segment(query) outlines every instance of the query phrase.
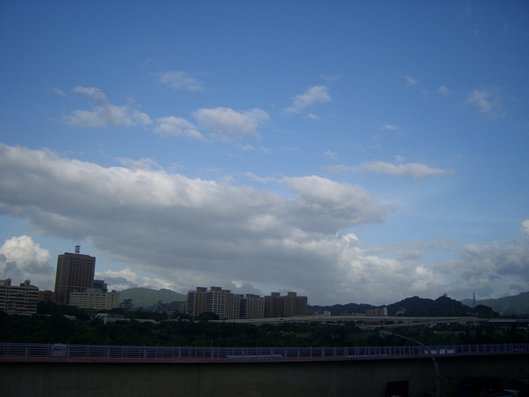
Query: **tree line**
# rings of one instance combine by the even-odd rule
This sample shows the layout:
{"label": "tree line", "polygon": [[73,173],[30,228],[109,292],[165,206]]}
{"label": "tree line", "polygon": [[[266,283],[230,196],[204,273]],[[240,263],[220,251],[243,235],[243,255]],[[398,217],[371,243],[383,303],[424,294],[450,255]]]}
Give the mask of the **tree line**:
{"label": "tree line", "polygon": [[[319,322],[268,324],[261,325],[225,323],[206,321],[192,321],[185,318],[146,322],[131,318],[107,323],[100,319],[87,316],[61,313],[39,314],[30,317],[26,316],[8,315],[0,311],[0,342],[58,343],[100,345],[188,346],[274,346],[278,347],[289,346],[297,347],[314,346],[369,346],[402,345],[410,343],[394,337],[381,338],[375,330],[361,329],[355,322],[335,323],[323,323]],[[398,328],[399,333],[419,340],[426,344],[523,343],[529,343],[529,333],[527,329],[516,324],[495,324],[481,323],[472,325],[454,324],[444,324],[433,327],[420,327]]]}

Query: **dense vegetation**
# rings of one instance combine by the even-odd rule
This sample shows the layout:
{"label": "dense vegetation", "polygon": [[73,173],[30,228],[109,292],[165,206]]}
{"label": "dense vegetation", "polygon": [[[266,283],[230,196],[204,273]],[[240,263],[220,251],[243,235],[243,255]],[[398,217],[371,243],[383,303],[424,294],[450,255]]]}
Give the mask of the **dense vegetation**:
{"label": "dense vegetation", "polygon": [[[339,346],[400,345],[409,343],[396,337],[381,338],[375,330],[360,329],[362,322],[329,322],[290,323],[258,325],[211,322],[218,318],[214,313],[205,313],[194,322],[184,315],[173,318],[165,311],[158,312],[145,310],[127,311],[116,309],[109,313],[109,317],[121,317],[118,321],[105,321],[75,307],[46,302],[40,302],[38,308],[38,314],[30,317],[10,315],[0,312],[0,342],[63,343],[101,345],[212,346]],[[471,325],[449,324],[426,327],[399,328],[397,332],[428,344],[506,343],[517,342],[529,342],[529,330],[516,323],[480,323]],[[485,306],[470,307],[444,296],[435,300],[412,297],[388,306],[389,314],[411,316],[460,316],[477,315],[481,317],[496,317],[497,313]],[[316,310],[330,310],[334,314],[364,313],[371,305],[357,304],[316,307]]]}
{"label": "dense vegetation", "polygon": [[[144,322],[132,319],[114,322],[105,323],[100,319],[91,319],[87,316],[74,317],[70,314],[66,316],[60,313],[35,315],[31,317],[10,315],[0,312],[0,342],[15,342],[126,345],[193,346],[345,346],[378,345],[400,345],[408,343],[395,337],[381,338],[375,330],[362,330],[354,322],[342,323],[286,323],[275,325],[260,325],[221,323],[202,321],[193,322],[186,319]],[[503,343],[520,342],[529,342],[529,333],[526,328],[521,328],[515,324],[510,325],[488,324],[484,323],[479,325],[440,325],[433,328],[426,327],[399,328],[398,332],[409,337],[416,338],[427,344]]]}

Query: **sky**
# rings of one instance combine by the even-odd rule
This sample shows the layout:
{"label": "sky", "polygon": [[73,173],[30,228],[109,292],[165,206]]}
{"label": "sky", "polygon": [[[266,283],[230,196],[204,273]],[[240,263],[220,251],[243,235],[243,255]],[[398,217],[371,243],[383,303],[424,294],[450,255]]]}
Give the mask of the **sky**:
{"label": "sky", "polygon": [[130,287],[168,288],[183,293],[198,286],[220,286],[239,293],[297,292],[308,296],[310,304],[360,303],[387,304],[412,296],[435,298],[445,294],[455,299],[500,297],[529,291],[529,3],[525,1],[109,1],[6,1],[0,2],[0,277],[19,283],[27,279],[42,289],[53,289],[57,256],[81,244],[81,253],[96,256],[96,276],[118,291]]}

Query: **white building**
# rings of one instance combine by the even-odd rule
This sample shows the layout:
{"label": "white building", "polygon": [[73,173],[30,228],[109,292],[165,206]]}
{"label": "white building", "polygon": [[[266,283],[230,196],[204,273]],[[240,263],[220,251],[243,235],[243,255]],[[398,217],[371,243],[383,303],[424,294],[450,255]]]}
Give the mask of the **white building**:
{"label": "white building", "polygon": [[120,306],[120,293],[116,291],[108,292],[103,292],[98,289],[91,288],[81,292],[75,291],[70,293],[69,298],[70,305],[84,309],[109,310]]}
{"label": "white building", "polygon": [[0,309],[8,314],[14,314],[31,315],[37,313],[38,295],[39,292],[38,287],[31,285],[29,279],[19,285],[21,286],[11,286],[11,279],[6,279],[4,280],[0,280]]}

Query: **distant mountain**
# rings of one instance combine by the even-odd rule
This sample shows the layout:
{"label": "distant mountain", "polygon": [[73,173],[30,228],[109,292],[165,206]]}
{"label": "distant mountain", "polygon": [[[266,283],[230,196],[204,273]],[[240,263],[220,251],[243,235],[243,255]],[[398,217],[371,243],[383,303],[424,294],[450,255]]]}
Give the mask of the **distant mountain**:
{"label": "distant mountain", "polygon": [[160,301],[163,303],[178,302],[185,301],[187,296],[168,289],[162,289],[158,290],[140,287],[141,288],[132,288],[120,291],[120,300],[131,299],[134,306],[141,307],[149,307],[156,304]]}
{"label": "distant mountain", "polygon": [[399,302],[394,303],[387,306],[388,311],[388,315],[393,316],[397,315],[410,316],[468,316],[472,309],[460,302],[452,299],[446,296],[442,296],[434,300],[416,297],[407,298]]}
{"label": "distant mountain", "polygon": [[[479,305],[479,304],[489,306],[495,311],[501,314],[506,315],[519,315],[523,314],[528,315],[529,313],[529,292],[524,292],[517,295],[510,296],[494,299],[490,299],[476,300],[476,304]],[[461,301],[463,303],[469,306],[473,305],[473,299],[466,299]]]}
{"label": "distant mountain", "polygon": [[[474,309],[456,300],[450,298],[446,296],[442,296],[434,300],[413,296],[387,306],[388,316],[409,316],[413,317],[426,316],[458,316],[498,317],[498,314],[489,307],[485,305],[477,305]],[[378,307],[368,304],[360,304],[351,303],[347,304],[338,304],[330,306],[325,306],[313,305],[309,306],[309,313],[314,313],[328,311],[334,316],[357,314],[365,314],[368,309]]]}
{"label": "distant mountain", "polygon": [[309,313],[314,313],[318,312],[329,311],[332,316],[346,315],[359,314],[365,314],[367,309],[376,307],[368,304],[347,303],[349,304],[339,304],[323,306],[319,305],[309,305]]}

